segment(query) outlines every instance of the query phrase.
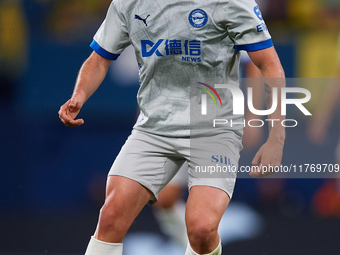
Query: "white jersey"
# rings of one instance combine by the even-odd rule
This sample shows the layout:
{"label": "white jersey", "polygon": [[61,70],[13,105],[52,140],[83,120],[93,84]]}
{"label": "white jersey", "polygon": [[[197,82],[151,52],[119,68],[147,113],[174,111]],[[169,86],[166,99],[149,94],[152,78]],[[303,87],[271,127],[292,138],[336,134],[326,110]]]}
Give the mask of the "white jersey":
{"label": "white jersey", "polygon": [[[258,7],[254,0],[129,0],[114,0],[111,4],[105,20],[95,35],[91,46],[99,55],[114,61],[129,44],[133,45],[138,63],[140,76],[140,87],[137,98],[141,113],[134,128],[140,130],[159,135],[175,137],[188,137],[192,128],[201,124],[190,121],[190,102],[191,90],[203,91],[196,87],[209,88],[204,85],[206,80],[212,79],[238,85],[239,50],[254,51],[267,48],[273,46],[271,38]],[[231,102],[223,103],[223,111],[231,117]],[[201,83],[193,87],[192,78]],[[232,131],[242,132],[242,126],[236,130]],[[210,84],[212,88],[214,84]]]}

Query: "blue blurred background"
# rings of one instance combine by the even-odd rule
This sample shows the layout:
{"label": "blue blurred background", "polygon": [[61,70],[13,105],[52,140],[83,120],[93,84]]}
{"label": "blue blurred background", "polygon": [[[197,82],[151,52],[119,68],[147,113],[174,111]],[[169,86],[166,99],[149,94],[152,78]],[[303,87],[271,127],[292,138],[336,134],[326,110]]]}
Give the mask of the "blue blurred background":
{"label": "blue blurred background", "polygon": [[[104,200],[105,182],[107,173],[120,148],[129,134],[136,118],[138,81],[137,64],[131,61],[132,50],[127,51],[111,67],[107,77],[99,89],[82,109],[81,117],[85,119],[85,125],[77,128],[67,128],[59,120],[57,113],[61,105],[70,97],[79,68],[91,52],[89,45],[95,32],[103,20],[110,1],[76,0],[0,0],[0,250],[0,254],[21,253],[67,253],[82,254],[95,228],[99,210]],[[241,179],[237,182],[233,202],[246,204],[260,216],[263,222],[263,230],[260,235],[227,243],[224,249],[225,254],[339,254],[340,220],[340,201],[335,180],[319,179]],[[318,78],[335,77],[337,65],[338,39],[340,28],[339,0],[260,0],[259,4],[271,33],[287,77]],[[335,163],[334,151],[339,138],[339,114],[337,111],[329,131],[329,141],[319,145],[313,144],[306,136],[306,120],[302,119],[301,126],[287,133],[284,161],[289,162],[291,158],[307,158],[322,163]],[[129,234],[138,234],[147,231],[167,240],[160,231],[148,205],[133,224]],[[240,164],[249,165],[256,150],[244,151]],[[313,95],[321,96],[323,89],[318,88]],[[311,108],[319,107],[316,102]]]}

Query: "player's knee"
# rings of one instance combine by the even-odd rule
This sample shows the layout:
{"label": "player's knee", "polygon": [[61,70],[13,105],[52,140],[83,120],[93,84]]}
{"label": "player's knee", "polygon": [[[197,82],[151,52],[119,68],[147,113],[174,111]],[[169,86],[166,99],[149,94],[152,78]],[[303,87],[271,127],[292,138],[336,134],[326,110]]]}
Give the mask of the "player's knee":
{"label": "player's knee", "polygon": [[108,232],[114,232],[117,236],[126,232],[126,228],[128,228],[125,223],[127,221],[121,220],[120,220],[123,214],[123,211],[119,208],[120,207],[114,206],[110,203],[105,203],[101,209],[100,212],[99,223],[99,227],[101,231]]}
{"label": "player's knee", "polygon": [[216,226],[207,220],[203,219],[199,220],[201,221],[191,222],[191,224],[187,224],[187,228],[188,236],[190,243],[200,246],[204,246],[209,245],[215,236],[217,232],[217,226]]}

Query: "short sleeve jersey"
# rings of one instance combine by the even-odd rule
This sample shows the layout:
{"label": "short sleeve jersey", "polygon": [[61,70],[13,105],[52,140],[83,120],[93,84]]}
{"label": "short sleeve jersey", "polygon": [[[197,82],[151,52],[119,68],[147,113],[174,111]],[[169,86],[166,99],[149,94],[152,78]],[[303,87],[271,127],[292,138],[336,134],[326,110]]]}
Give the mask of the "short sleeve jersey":
{"label": "short sleeve jersey", "polygon": [[[160,135],[174,137],[188,137],[195,123],[190,122],[190,91],[197,88],[190,85],[193,78],[203,81],[209,79],[217,79],[238,85],[240,50],[255,51],[267,48],[273,45],[268,31],[258,6],[254,0],[131,0],[114,0],[110,6],[106,18],[95,35],[91,46],[94,51],[105,58],[115,60],[128,45],[132,44],[134,48],[139,67],[140,83],[137,99],[141,113],[134,127],[136,129]],[[231,107],[231,104],[223,104],[227,107]],[[230,113],[230,108],[224,110]]]}

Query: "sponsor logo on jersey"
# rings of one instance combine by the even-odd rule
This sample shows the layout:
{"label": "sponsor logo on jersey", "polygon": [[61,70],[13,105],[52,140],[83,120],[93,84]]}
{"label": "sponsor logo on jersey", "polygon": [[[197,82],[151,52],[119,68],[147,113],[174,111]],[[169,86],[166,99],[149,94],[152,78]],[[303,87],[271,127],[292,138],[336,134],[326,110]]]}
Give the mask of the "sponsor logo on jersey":
{"label": "sponsor logo on jersey", "polygon": [[259,20],[263,21],[262,13],[261,12],[258,5],[257,4],[254,8],[254,12],[257,16],[259,19]]}
{"label": "sponsor logo on jersey", "polygon": [[211,162],[215,163],[219,163],[224,164],[228,166],[234,167],[236,166],[232,163],[230,158],[226,156],[222,155],[212,155],[211,158]]}
{"label": "sponsor logo on jersey", "polygon": [[189,40],[167,39],[160,39],[155,43],[149,40],[141,40],[142,57],[150,57],[154,55],[154,54],[159,57],[174,55],[182,55],[182,61],[187,62],[194,62],[198,63],[201,62],[201,41],[195,40]]}
{"label": "sponsor logo on jersey", "polygon": [[[263,22],[260,23],[260,24],[256,26],[256,29],[258,33],[263,32],[268,30],[266,24]],[[254,12],[260,21],[264,21],[262,15],[262,14],[260,10],[258,5],[257,4],[254,8]]]}
{"label": "sponsor logo on jersey", "polygon": [[155,52],[157,56],[162,57],[163,55],[159,52],[158,48],[163,41],[165,39],[159,39],[155,44],[151,41],[149,40],[141,40],[142,57],[151,57]]}
{"label": "sponsor logo on jersey", "polygon": [[140,20],[147,26],[147,22],[146,21],[147,19],[150,15],[150,14],[146,16],[146,18],[144,18],[144,19],[139,16],[140,15],[135,14],[135,19]]}
{"label": "sponsor logo on jersey", "polygon": [[194,9],[189,15],[189,22],[192,26],[196,28],[200,28],[204,26],[207,23],[208,17],[204,10],[198,9]]}
{"label": "sponsor logo on jersey", "polygon": [[256,28],[258,33],[269,30],[267,28],[267,27],[265,23],[262,23],[256,26]]}

